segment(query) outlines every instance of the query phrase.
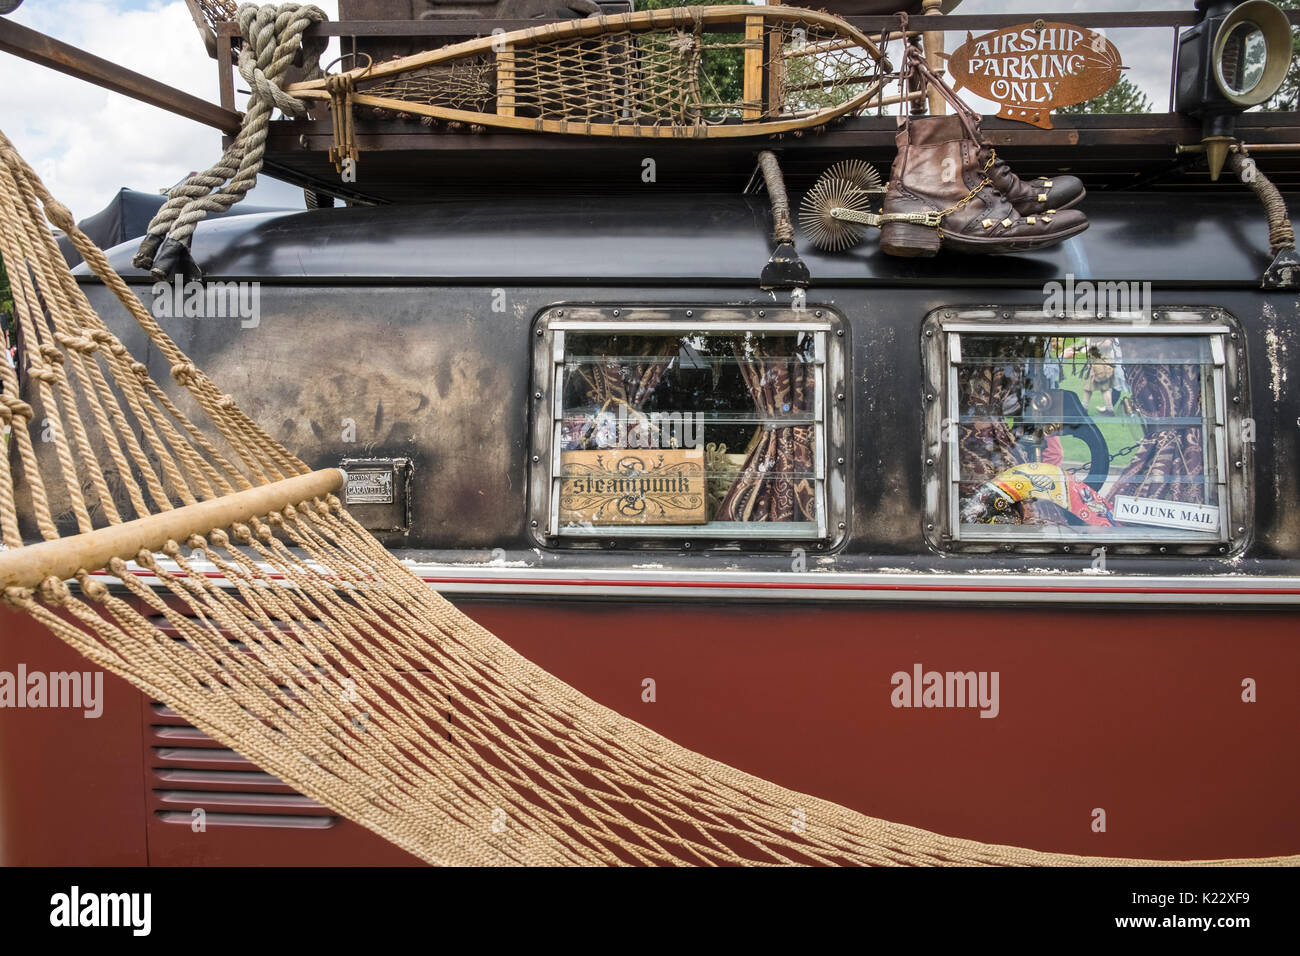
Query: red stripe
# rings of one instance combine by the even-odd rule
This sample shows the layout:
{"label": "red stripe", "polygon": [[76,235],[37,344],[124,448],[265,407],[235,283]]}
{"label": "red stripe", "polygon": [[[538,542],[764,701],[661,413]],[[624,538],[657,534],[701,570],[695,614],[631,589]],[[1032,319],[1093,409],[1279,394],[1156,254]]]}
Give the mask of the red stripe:
{"label": "red stripe", "polygon": [[[433,584],[472,584],[520,586],[681,588],[712,589],[890,591],[1050,594],[1054,593],[1087,594],[1250,595],[1300,595],[1300,588],[1165,588],[1143,587],[1105,588],[1077,586],[1059,587],[989,586],[971,585],[901,585],[879,584],[774,582],[718,582],[576,579],[457,578],[421,576],[423,582]],[[206,578],[223,578],[227,576],[218,572],[202,572]],[[151,571],[132,571],[143,578],[153,576]],[[281,573],[271,573],[264,576],[270,579],[284,579]],[[175,577],[185,577],[185,572],[172,572]],[[108,572],[100,570],[92,574],[108,576]]]}
{"label": "red stripe", "polygon": [[902,585],[837,583],[723,582],[658,581],[622,581],[567,579],[549,579],[543,580],[479,578],[445,578],[421,577],[427,583],[446,583],[581,586],[634,586],[680,588],[827,590],[940,591],[1003,593],[1111,593],[1154,594],[1274,594],[1283,595],[1300,594],[1300,589],[1236,588],[1126,588],[1048,587],[1038,588],[1003,586],[955,585]]}

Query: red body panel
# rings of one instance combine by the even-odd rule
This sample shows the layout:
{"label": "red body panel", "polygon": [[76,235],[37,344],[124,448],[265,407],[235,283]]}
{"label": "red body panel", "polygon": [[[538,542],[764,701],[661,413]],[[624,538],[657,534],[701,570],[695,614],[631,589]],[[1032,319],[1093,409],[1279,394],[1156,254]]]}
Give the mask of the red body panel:
{"label": "red body panel", "polygon": [[[956,836],[1048,850],[1171,859],[1277,855],[1300,852],[1300,770],[1293,758],[1300,731],[1300,656],[1294,610],[1135,610],[920,605],[734,605],[461,601],[466,612],[532,659],[588,695],[687,746],[757,775],[880,817]],[[212,824],[195,834],[186,819],[164,822],[177,805],[161,802],[158,780],[160,729],[181,727],[127,685],[109,677],[104,715],[96,721],[66,710],[0,710],[0,845],[5,863],[390,863],[412,859],[363,829],[341,820],[322,828]],[[999,715],[986,720],[974,709],[893,707],[891,675],[917,664],[926,670],[999,672]],[[0,611],[0,668],[79,669],[76,655],[26,618]],[[1257,681],[1257,702],[1242,701],[1244,678]],[[655,680],[655,702],[643,701],[644,679]],[[301,808],[275,810],[320,818],[328,813]],[[1093,830],[1097,808],[1105,810],[1105,833]]]}

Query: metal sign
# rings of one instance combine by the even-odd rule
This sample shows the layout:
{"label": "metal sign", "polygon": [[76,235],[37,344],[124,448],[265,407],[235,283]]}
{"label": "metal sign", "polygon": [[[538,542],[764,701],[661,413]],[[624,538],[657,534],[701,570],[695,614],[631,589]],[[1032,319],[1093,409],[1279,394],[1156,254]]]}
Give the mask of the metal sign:
{"label": "metal sign", "polygon": [[1124,523],[1150,525],[1159,527],[1211,532],[1219,531],[1221,510],[1218,506],[1120,495],[1115,498],[1115,517]]}
{"label": "metal sign", "polygon": [[364,471],[348,470],[345,494],[345,503],[350,504],[368,503],[391,504],[394,499],[393,472],[389,469],[384,471],[372,470]]}
{"label": "metal sign", "polygon": [[1119,51],[1107,38],[1092,30],[1066,23],[1040,21],[1006,28],[975,38],[968,32],[966,41],[949,58],[948,69],[954,88],[965,86],[980,96],[1001,104],[999,117],[1051,129],[1050,112],[1055,108],[1082,102],[1108,91],[1118,79],[1123,68]]}

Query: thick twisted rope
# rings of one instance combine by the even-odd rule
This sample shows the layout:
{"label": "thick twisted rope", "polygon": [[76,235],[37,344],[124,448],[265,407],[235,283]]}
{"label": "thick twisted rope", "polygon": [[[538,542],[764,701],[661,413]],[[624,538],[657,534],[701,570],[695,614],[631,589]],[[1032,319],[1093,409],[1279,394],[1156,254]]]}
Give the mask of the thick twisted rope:
{"label": "thick twisted rope", "polygon": [[1230,162],[1234,171],[1261,201],[1265,207],[1269,228],[1270,251],[1275,255],[1285,249],[1295,249],[1295,235],[1285,201],[1279,190],[1263,173],[1256,169],[1249,175],[1245,174],[1249,157],[1244,148],[1234,149],[1230,156]]}
{"label": "thick twisted rope", "polygon": [[225,212],[254,188],[263,163],[270,119],[275,108],[287,115],[298,116],[306,112],[306,103],[282,91],[280,82],[301,49],[308,64],[307,78],[321,75],[317,59],[327,40],[306,44],[301,37],[310,26],[327,18],[317,6],[292,3],[277,5],[243,4],[236,15],[244,41],[238,61],[239,74],[249,84],[250,100],[237,137],[212,167],[192,176],[169,192],[167,201],[150,222],[147,233],[132,263],[138,268],[150,269],[155,279],[167,279],[174,272],[191,241],[195,228],[208,214]]}
{"label": "thick twisted rope", "polygon": [[770,199],[774,223],[773,240],[778,243],[793,243],[795,236],[794,228],[790,220],[790,209],[787,191],[777,158],[770,150],[759,152],[758,161]]}

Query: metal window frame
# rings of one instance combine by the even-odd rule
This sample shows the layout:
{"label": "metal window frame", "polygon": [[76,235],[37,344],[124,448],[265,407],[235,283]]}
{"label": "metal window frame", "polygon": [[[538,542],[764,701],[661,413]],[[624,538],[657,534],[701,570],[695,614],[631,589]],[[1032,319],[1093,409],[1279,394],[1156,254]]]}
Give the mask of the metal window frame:
{"label": "metal window frame", "polygon": [[[593,548],[736,550],[767,551],[806,544],[823,552],[841,545],[846,531],[848,483],[846,477],[848,421],[846,374],[848,324],[836,310],[811,303],[802,309],[698,305],[667,306],[556,304],[540,312],[534,322],[532,419],[529,482],[529,532],[536,545],[552,549]],[[793,331],[814,333],[816,404],[814,411],[816,527],[784,531],[775,523],[753,523],[753,527],[738,527],[736,523],[693,526],[608,526],[595,529],[567,529],[559,527],[560,450],[566,332],[660,332]]]}
{"label": "metal window frame", "polygon": [[[922,323],[921,340],[924,369],[924,515],[926,544],[940,552],[1066,553],[1104,548],[1111,554],[1225,555],[1242,553],[1250,541],[1253,524],[1251,444],[1243,440],[1242,423],[1251,416],[1242,323],[1218,307],[1162,307],[1151,313],[1149,321],[1087,316],[1047,318],[1042,310],[1008,305],[975,308],[943,308],[932,311]],[[1222,516],[1218,537],[1193,540],[1156,529],[1127,528],[1120,534],[1081,533],[1059,528],[1039,529],[1034,534],[1016,526],[963,534],[959,518],[960,455],[956,454],[957,376],[963,334],[1043,335],[1059,336],[1106,335],[1203,336],[1208,338],[1213,375],[1203,377],[1203,431],[1205,459],[1214,469]]]}

